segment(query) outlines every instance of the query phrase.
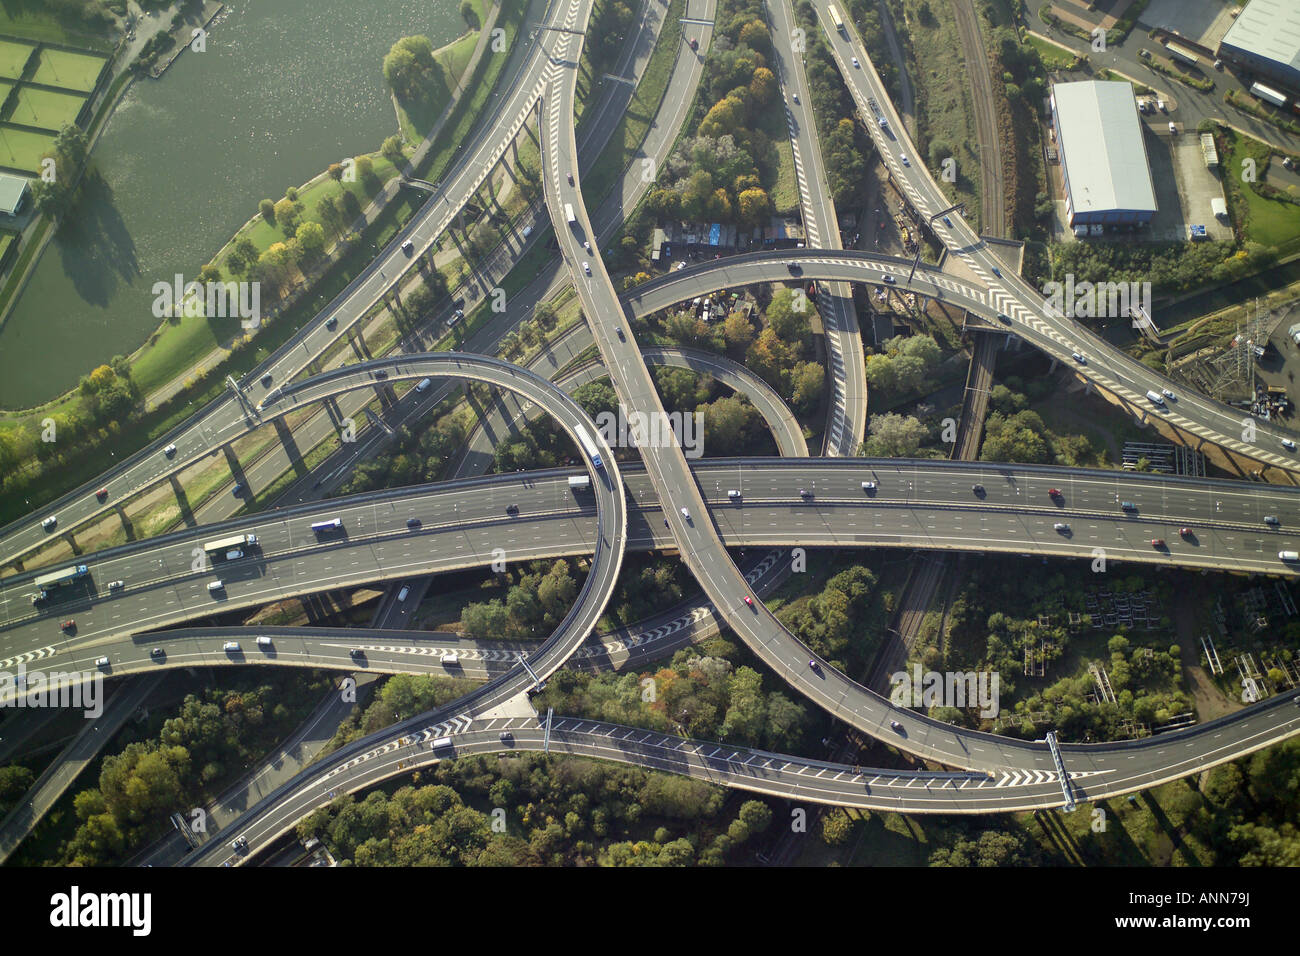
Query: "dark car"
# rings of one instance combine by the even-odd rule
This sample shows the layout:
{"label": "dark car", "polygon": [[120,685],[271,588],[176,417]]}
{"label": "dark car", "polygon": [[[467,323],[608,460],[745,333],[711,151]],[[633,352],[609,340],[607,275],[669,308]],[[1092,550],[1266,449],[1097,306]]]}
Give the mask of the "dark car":
{"label": "dark car", "polygon": [[270,387],[272,380],[272,374],[269,372],[264,374],[261,378],[261,384],[265,387]]}
{"label": "dark car", "polygon": [[820,667],[816,660],[808,660],[808,667],[815,672],[820,672]]}
{"label": "dark car", "polygon": [[806,499],[813,497],[813,492],[805,488],[800,488],[799,493],[800,497]]}
{"label": "dark car", "polygon": [[508,505],[506,509],[506,513],[513,516],[517,516],[519,513],[519,509],[518,504],[513,504]]}
{"label": "dark car", "polygon": [[326,320],[325,325],[328,329],[334,329],[337,325],[338,320],[336,316],[332,316]]}
{"label": "dark car", "polygon": [[893,730],[900,733],[904,730],[902,726],[898,721],[891,721],[890,725]]}
{"label": "dark car", "polygon": [[232,489],[232,495],[236,496],[240,496],[245,490],[245,485],[241,482],[237,482]]}
{"label": "dark car", "polygon": [[797,262],[792,260],[787,262],[787,269],[792,273],[797,274],[802,271],[802,266]]}
{"label": "dark car", "polygon": [[984,497],[986,493],[985,487],[981,484],[976,484],[972,486],[972,492],[977,496]]}
{"label": "dark car", "polygon": [[407,518],[406,526],[411,529],[415,529],[421,527],[421,520],[415,517]]}
{"label": "dark car", "polygon": [[698,40],[692,37],[689,41],[690,48],[694,51],[698,51]]}

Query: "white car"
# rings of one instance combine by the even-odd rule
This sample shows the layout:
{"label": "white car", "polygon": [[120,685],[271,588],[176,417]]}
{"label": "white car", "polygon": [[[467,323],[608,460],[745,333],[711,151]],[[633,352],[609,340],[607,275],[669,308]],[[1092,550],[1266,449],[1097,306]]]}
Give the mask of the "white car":
{"label": "white car", "polygon": [[854,56],[855,57],[851,57],[852,64],[854,68],[859,68],[860,66],[858,59]]}
{"label": "white car", "polygon": [[1165,398],[1176,401],[1177,397],[1175,393],[1171,390],[1167,389],[1162,389],[1162,393]]}
{"label": "white car", "polygon": [[910,161],[905,153],[899,153],[900,159],[903,166],[910,167]]}
{"label": "white car", "polygon": [[792,99],[795,104],[797,104],[800,102],[799,97],[797,92],[792,92]]}
{"label": "white car", "polygon": [[740,491],[732,489],[727,491],[728,498],[734,500],[741,498]]}
{"label": "white car", "polygon": [[690,520],[690,515],[688,509],[683,506],[680,510],[682,515],[686,520]]}
{"label": "white car", "polygon": [[1081,353],[1075,352],[1072,355],[1073,360],[1080,364],[1087,364],[1086,357],[1081,354]]}
{"label": "white car", "polygon": [[582,261],[582,266],[584,273],[589,276],[591,275],[591,270],[588,262]]}
{"label": "white car", "polygon": [[1295,451],[1297,446],[1293,440],[1287,439],[1282,439],[1281,443],[1283,447],[1290,451]]}
{"label": "white car", "polygon": [[124,580],[115,580],[107,584],[108,590],[112,591],[120,589],[124,587]]}

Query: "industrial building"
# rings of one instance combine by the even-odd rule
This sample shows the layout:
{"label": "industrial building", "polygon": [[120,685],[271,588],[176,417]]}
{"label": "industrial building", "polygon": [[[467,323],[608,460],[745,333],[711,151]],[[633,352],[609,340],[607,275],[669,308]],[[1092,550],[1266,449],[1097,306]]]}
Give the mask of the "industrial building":
{"label": "industrial building", "polygon": [[1051,108],[1061,161],[1067,198],[1068,223],[1080,236],[1088,226],[1096,233],[1104,226],[1149,224],[1158,208],[1132,84],[1122,81],[1079,81],[1052,85]]}
{"label": "industrial building", "polygon": [[1218,48],[1219,57],[1253,73],[1270,86],[1281,86],[1289,95],[1300,95],[1300,4],[1293,0],[1251,0],[1224,36]]}

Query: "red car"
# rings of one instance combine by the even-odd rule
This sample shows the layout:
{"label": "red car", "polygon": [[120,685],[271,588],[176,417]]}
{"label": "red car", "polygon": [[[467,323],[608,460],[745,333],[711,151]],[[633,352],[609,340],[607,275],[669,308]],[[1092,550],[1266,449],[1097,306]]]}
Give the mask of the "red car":
{"label": "red car", "polygon": [[753,599],[750,596],[746,595],[743,599],[746,605],[752,608],[754,605]]}
{"label": "red car", "polygon": [[1153,548],[1160,549],[1165,547],[1165,543],[1164,539],[1151,539],[1151,544]]}
{"label": "red car", "polygon": [[1062,496],[1060,490],[1055,488],[1051,488],[1048,492],[1049,496],[1053,498],[1059,498]]}
{"label": "red car", "polygon": [[1179,529],[1180,536],[1187,538],[1193,536],[1193,530],[1189,527],[1184,527]]}
{"label": "red car", "polygon": [[71,631],[75,629],[75,620],[66,620],[61,625],[61,630],[66,631]]}
{"label": "red car", "polygon": [[102,487],[95,493],[98,500],[102,502],[106,499],[108,495],[108,491],[107,487]]}
{"label": "red car", "polygon": [[689,45],[693,51],[698,51],[698,41],[692,37],[689,41]]}

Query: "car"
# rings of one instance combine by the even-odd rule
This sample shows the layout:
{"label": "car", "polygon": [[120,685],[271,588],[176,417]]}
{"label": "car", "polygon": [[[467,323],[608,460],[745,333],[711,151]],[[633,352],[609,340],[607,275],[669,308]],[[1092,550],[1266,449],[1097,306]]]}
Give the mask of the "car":
{"label": "car", "polygon": [[1168,122],[1168,129],[1171,134],[1176,134],[1177,132],[1176,124],[1173,122]]}
{"label": "car", "polygon": [[794,103],[799,104],[800,102],[799,97],[797,92],[792,92],[792,99]]}
{"label": "car", "polygon": [[1138,49],[1138,57],[1149,60],[1152,59],[1152,54],[1150,50],[1144,49]]}
{"label": "car", "polygon": [[1054,499],[1058,499],[1062,497],[1062,494],[1059,489],[1055,488],[1049,488],[1048,493],[1050,497]]}
{"label": "car", "polygon": [[953,224],[949,216],[943,216],[942,220],[945,226],[949,228],[953,228]]}
{"label": "car", "polygon": [[328,329],[334,329],[337,325],[338,320],[336,316],[331,316],[326,320],[325,325]]}
{"label": "car", "polygon": [[690,515],[688,509],[684,507],[679,509],[684,519],[690,521]]}
{"label": "car", "polygon": [[820,666],[816,660],[809,659],[808,664],[809,668],[815,672],[820,671]]}
{"label": "car", "polygon": [[240,650],[240,644],[236,641],[227,641],[223,643],[223,651],[230,653],[238,653]]}
{"label": "car", "polygon": [[887,118],[883,116],[879,118],[879,124],[882,129],[887,129],[888,124],[887,122]]}
{"label": "car", "polygon": [[582,261],[582,266],[584,273],[589,276],[591,275],[591,270],[588,262]]}
{"label": "car", "polygon": [[571,171],[566,174],[568,183],[570,186],[574,186],[574,177]]}
{"label": "car", "polygon": [[1192,528],[1188,527],[1183,527],[1179,529],[1179,533],[1181,537],[1188,538],[1192,537],[1194,533]]}
{"label": "car", "polygon": [[70,619],[62,622],[60,626],[61,630],[68,632],[75,630],[76,626],[75,620]]}
{"label": "car", "polygon": [[860,68],[860,64],[855,55],[851,59],[852,64],[854,68]]}
{"label": "car", "polygon": [[95,494],[98,500],[102,502],[106,499],[108,495],[108,491],[107,487],[103,487],[97,490]]}
{"label": "car", "polygon": [[1266,524],[1276,526],[1280,524],[1279,519],[1274,515],[1266,515],[1263,520]]}
{"label": "car", "polygon": [[801,265],[797,262],[792,260],[787,262],[786,265],[789,272],[797,274],[802,271]]}
{"label": "car", "polygon": [[107,588],[111,591],[120,589],[124,587],[124,580],[115,580],[108,583]]}
{"label": "car", "polygon": [[1077,363],[1086,365],[1087,361],[1086,357],[1080,353],[1076,352],[1073,352],[1072,355],[1073,360]]}
{"label": "car", "polygon": [[522,238],[527,239],[532,235],[533,231],[533,226],[525,226],[521,232]]}
{"label": "car", "polygon": [[241,482],[236,482],[232,489],[232,495],[237,497],[241,495],[245,489],[245,485]]}
{"label": "car", "polygon": [[1166,398],[1173,401],[1177,401],[1177,397],[1175,393],[1171,390],[1167,389],[1162,389],[1162,395]]}
{"label": "car", "polygon": [[176,453],[177,449],[175,444],[170,444],[165,447],[163,451],[165,456],[169,458],[173,457]]}
{"label": "car", "polygon": [[1283,447],[1290,451],[1295,451],[1297,446],[1293,440],[1287,439],[1282,439],[1281,443]]}
{"label": "car", "polygon": [[890,726],[893,731],[901,733],[903,730],[901,723],[895,720],[891,720]]}
{"label": "car", "polygon": [[692,38],[688,41],[690,48],[694,51],[698,51],[698,39]]}
{"label": "car", "polygon": [[997,312],[997,318],[1004,323],[1008,324],[1012,324],[1012,319],[1007,313]]}
{"label": "car", "polygon": [[874,492],[877,490],[877,484],[874,480],[862,482],[861,486],[863,491]]}
{"label": "car", "polygon": [[591,246],[589,240],[583,240],[583,247],[585,251],[591,252]]}
{"label": "car", "polygon": [[512,503],[506,507],[506,512],[508,515],[517,516],[519,513],[519,508],[517,504]]}
{"label": "car", "polygon": [[107,656],[103,656],[95,660],[96,666],[100,668],[108,668],[110,665],[110,661]]}
{"label": "car", "polygon": [[272,374],[269,372],[263,375],[260,380],[262,385],[269,388],[272,383]]}
{"label": "car", "polygon": [[216,580],[208,583],[207,588],[210,592],[215,592],[224,590],[224,582],[220,580]]}
{"label": "car", "polygon": [[359,648],[352,648],[349,652],[350,656],[354,658],[358,658],[363,656],[363,651]]}
{"label": "car", "polygon": [[449,320],[447,325],[451,326],[456,324],[464,318],[464,310],[457,308]]}
{"label": "car", "polygon": [[44,530],[49,531],[54,529],[57,524],[57,516],[49,516],[41,522]]}
{"label": "car", "polygon": [[727,493],[729,499],[733,500],[737,500],[742,497],[739,491],[734,489],[730,489]]}
{"label": "car", "polygon": [[901,162],[904,167],[910,167],[910,161],[908,157],[905,153],[900,153],[899,156]]}
{"label": "car", "polygon": [[512,733],[508,731],[503,731],[499,733],[499,739],[503,744],[510,745],[514,739]]}
{"label": "car", "polygon": [[440,663],[451,665],[455,665],[459,663],[459,656],[457,651],[443,651],[440,656]]}
{"label": "car", "polygon": [[1161,549],[1165,547],[1165,540],[1161,538],[1155,538],[1151,540],[1151,546],[1157,549]]}
{"label": "car", "polygon": [[1054,530],[1060,533],[1065,534],[1070,532],[1070,526],[1066,523],[1059,522],[1054,524]]}
{"label": "car", "polygon": [[1282,163],[1284,167],[1289,170],[1294,170],[1296,166],[1295,160],[1288,156],[1283,158]]}
{"label": "car", "polygon": [[1127,511],[1135,511],[1137,510],[1136,506],[1133,502],[1129,501],[1122,501],[1121,506],[1122,510]]}
{"label": "car", "polygon": [[416,529],[421,527],[421,519],[414,517],[406,519],[406,525],[408,529]]}
{"label": "car", "polygon": [[1157,99],[1156,104],[1158,109],[1163,113],[1168,113],[1168,107],[1166,103],[1163,99]]}
{"label": "car", "polygon": [[752,608],[754,606],[754,602],[751,596],[745,595],[743,599],[746,605]]}
{"label": "car", "polygon": [[623,328],[620,326],[616,326],[616,333],[621,341],[626,341],[626,340]]}
{"label": "car", "polygon": [[972,486],[972,492],[978,496],[983,496],[987,493],[985,487],[981,484],[977,483]]}
{"label": "car", "polygon": [[799,488],[799,497],[806,499],[813,497],[813,493],[809,490],[805,488]]}
{"label": "car", "polygon": [[373,377],[378,380],[386,380],[388,376],[387,371],[383,369],[379,369],[373,372]]}
{"label": "car", "polygon": [[999,278],[1002,278],[1002,275],[998,267],[991,267],[991,270],[994,275]]}
{"label": "car", "polygon": [[231,848],[236,852],[240,852],[247,849],[248,843],[246,837],[240,836],[231,842]]}
{"label": "car", "polygon": [[152,657],[161,657],[165,656],[165,650],[161,647],[155,647],[151,649],[150,653]]}
{"label": "car", "polygon": [[888,274],[883,274],[882,281],[887,284],[896,284],[896,280],[892,275]]}
{"label": "car", "polygon": [[413,254],[413,250],[414,248],[412,240],[408,238],[401,243],[401,249],[405,254],[409,256]]}

